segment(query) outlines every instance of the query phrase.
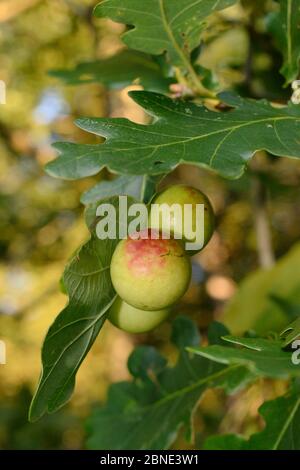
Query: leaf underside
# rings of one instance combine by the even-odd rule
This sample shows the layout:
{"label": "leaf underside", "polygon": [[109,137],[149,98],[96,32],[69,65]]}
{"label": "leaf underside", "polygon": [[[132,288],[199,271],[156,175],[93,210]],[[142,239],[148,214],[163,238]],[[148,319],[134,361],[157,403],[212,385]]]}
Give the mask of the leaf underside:
{"label": "leaf underside", "polygon": [[90,189],[83,193],[81,197],[81,202],[86,205],[94,204],[102,199],[119,195],[123,195],[130,196],[135,199],[147,203],[152,197],[155,194],[157,185],[162,178],[160,175],[152,177],[147,175],[142,176],[130,175],[118,177],[110,181],[101,181]]}
{"label": "leaf underside", "polygon": [[[95,340],[106,318],[108,310],[116,297],[110,278],[110,269],[111,257],[119,240],[101,240],[95,235],[93,223],[93,231],[90,239],[74,256],[65,269],[62,281],[69,298],[68,304],[58,316],[46,335],[42,350],[42,373],[30,410],[30,420],[34,421],[40,418],[46,412],[52,413],[65,404],[70,397],[74,389],[76,373]],[[104,200],[114,205],[118,214],[118,197]],[[135,201],[128,197],[128,206]]]}

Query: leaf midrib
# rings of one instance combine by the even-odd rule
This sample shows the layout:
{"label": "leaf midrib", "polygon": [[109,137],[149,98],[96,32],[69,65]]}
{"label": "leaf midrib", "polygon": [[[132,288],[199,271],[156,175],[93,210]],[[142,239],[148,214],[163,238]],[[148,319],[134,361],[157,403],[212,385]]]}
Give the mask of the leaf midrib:
{"label": "leaf midrib", "polygon": [[194,69],[181,47],[178,43],[168,22],[164,6],[164,0],[159,0],[159,4],[163,25],[168,36],[178,56],[184,67],[188,72],[193,80],[195,85],[198,90],[203,91],[201,82]]}
{"label": "leaf midrib", "polygon": [[[122,152],[125,151],[136,150],[153,149],[167,147],[180,144],[184,144],[210,137],[214,135],[221,134],[225,132],[233,132],[241,128],[265,122],[266,123],[273,123],[286,120],[300,120],[292,116],[279,116],[281,117],[265,118],[258,120],[243,123],[237,126],[233,126],[208,133],[200,135],[193,137],[187,137],[183,140],[174,141],[161,144],[155,144],[143,146],[138,146],[127,148],[117,148],[113,147],[109,149],[103,149],[108,152],[112,150],[117,152],[118,151]],[[78,155],[77,160],[85,157],[93,153],[98,153],[99,144],[95,144],[95,149],[88,152],[83,155]],[[161,135],[158,131],[157,133],[151,132],[154,134],[159,136]],[[139,129],[147,133],[147,129]],[[106,142],[110,141],[109,137],[107,137]],[[105,147],[105,144],[101,144],[102,145]]]}
{"label": "leaf midrib", "polygon": [[162,22],[165,30],[172,44],[180,59],[184,64],[188,69],[190,66],[180,46],[177,42],[175,38],[172,30],[168,22],[164,6],[164,0],[159,0],[159,4],[161,15]]}
{"label": "leaf midrib", "polygon": [[244,367],[239,364],[235,364],[225,368],[206,377],[192,384],[175,391],[157,401],[154,405],[152,404],[141,409],[145,410],[158,407],[171,400],[188,393],[191,392],[202,385],[206,383],[214,380],[222,376],[227,374],[228,372],[239,368],[243,369]]}
{"label": "leaf midrib", "polygon": [[290,414],[287,418],[283,427],[279,434],[277,439],[274,444],[272,448],[272,450],[277,450],[281,441],[283,438],[296,413],[300,404],[300,396],[299,398],[296,402]]}
{"label": "leaf midrib", "polygon": [[[70,381],[74,376],[76,373],[88,350],[89,345],[93,336],[93,329],[92,329],[89,337],[85,347],[76,364],[73,369],[72,373],[68,375],[62,386],[59,390],[57,394],[54,395],[52,400],[50,401],[49,402],[48,409],[50,409],[50,404],[52,404],[52,409],[54,403],[54,409],[56,408],[55,403],[57,403],[59,399],[60,396],[62,395]],[[94,329],[94,324],[93,327]]]}
{"label": "leaf midrib", "polygon": [[[255,125],[261,123],[273,123],[275,127],[275,122],[278,122],[288,120],[295,121],[299,122],[299,119],[293,116],[278,116],[280,117],[265,118],[253,121],[248,122],[244,122],[237,126],[233,126],[208,133],[200,135],[194,137],[186,138],[184,140],[169,142],[162,144],[155,144],[143,146],[137,146],[126,148],[122,148],[110,147],[107,145],[110,140],[109,135],[106,139],[106,144],[100,144],[100,146],[103,146],[100,151],[103,153],[118,152],[152,149],[155,151],[161,148],[165,148],[180,144],[184,145],[184,144],[210,137],[214,135],[221,134],[225,132],[229,132],[232,133],[237,130],[248,126]],[[78,161],[95,154],[99,154],[99,147],[98,143],[92,151],[91,147],[84,153],[74,158]],[[60,167],[68,167],[69,163],[67,159],[65,160],[60,160]],[[137,129],[146,133],[151,133],[151,131],[147,131],[147,127],[146,129]],[[156,135],[160,136],[159,131]],[[90,131],[86,128],[85,130]],[[276,133],[278,132],[276,128]]]}
{"label": "leaf midrib", "polygon": [[[144,413],[152,409],[153,410],[162,406],[166,403],[173,400],[177,398],[183,398],[186,394],[191,392],[205,384],[214,380],[222,376],[235,369],[244,368],[240,365],[232,365],[234,366],[229,366],[222,370],[212,374],[188,386],[182,388],[162,398],[153,404],[143,407],[139,408],[140,412]],[[132,435],[125,441],[126,443],[132,439]],[[173,411],[171,407],[171,410],[169,410],[169,415]],[[154,440],[151,438],[151,442]],[[158,431],[161,432],[161,429]]]}
{"label": "leaf midrib", "polygon": [[[170,22],[170,26],[184,13],[195,6],[196,5],[203,2],[203,0],[196,0],[194,3],[187,6],[178,12],[177,15],[174,16]],[[218,4],[220,0],[217,0],[215,5],[212,7],[212,11],[215,9]]]}
{"label": "leaf midrib", "polygon": [[75,276],[84,277],[92,276],[98,274],[107,270],[110,269],[110,266],[105,266],[101,268],[100,268],[97,270],[85,273],[79,273],[75,271],[69,270],[68,271],[68,275],[69,273]]}
{"label": "leaf midrib", "polygon": [[[41,377],[41,381],[38,387],[38,391],[35,397],[36,399],[43,389],[45,385],[48,381],[54,370],[61,359],[65,352],[87,332],[96,325],[96,324],[101,318],[103,314],[107,311],[110,306],[112,302],[105,308],[101,309],[101,312],[96,316],[94,321],[90,324],[82,331],[71,341],[67,344],[53,365],[45,378],[43,380],[43,374]],[[77,368],[74,368],[72,373],[68,375],[66,379],[62,388],[64,388],[74,374],[74,370],[76,372]],[[87,341],[87,347],[90,341],[91,340]],[[66,328],[69,325],[65,325]],[[93,336],[91,334],[90,338]],[[86,347],[84,351],[86,351]],[[81,358],[83,357],[85,356],[81,356]]]}

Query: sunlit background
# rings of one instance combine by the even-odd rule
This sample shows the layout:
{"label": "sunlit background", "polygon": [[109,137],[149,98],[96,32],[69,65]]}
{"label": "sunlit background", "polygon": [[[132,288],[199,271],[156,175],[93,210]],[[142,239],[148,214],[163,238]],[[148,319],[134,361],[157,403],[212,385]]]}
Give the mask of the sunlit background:
{"label": "sunlit background", "polygon": [[[81,62],[110,56],[123,47],[119,36],[123,29],[121,25],[91,17],[95,0],[0,0],[0,79],[6,83],[6,104],[0,106],[0,339],[5,341],[7,349],[7,365],[0,365],[0,449],[84,448],[85,428],[84,421],[94,403],[104,401],[109,383],[129,378],[125,362],[136,343],[153,343],[172,358],[173,351],[167,340],[171,323],[166,323],[152,333],[141,336],[127,335],[107,323],[79,371],[75,393],[69,405],[57,413],[31,425],[27,420],[28,406],[40,373],[40,348],[48,328],[68,299],[59,290],[59,280],[66,262],[75,249],[88,238],[88,233],[83,220],[83,207],[80,203],[80,194],[102,178],[112,178],[105,170],[96,177],[74,182],[61,181],[47,176],[43,168],[56,155],[51,143],[60,140],[94,143],[97,139],[77,128],[73,123],[78,116],[123,116],[139,122],[146,122],[142,110],[127,97],[127,90],[108,91],[98,83],[69,87],[47,73],[52,69],[69,68]],[[259,267],[255,227],[255,201],[252,195],[253,185],[249,174],[235,182],[226,181],[204,170],[180,167],[163,184],[181,181],[195,186],[205,191],[211,199],[217,215],[217,230],[208,247],[193,259],[193,284],[175,313],[186,313],[197,322],[204,336],[207,325],[214,319],[221,321],[225,319],[232,328],[238,329],[239,307],[247,308],[245,329],[253,328],[255,322],[245,296],[243,307],[238,300],[229,313],[225,313],[228,302],[235,294],[241,280]],[[252,171],[259,165],[259,171],[270,192],[268,211],[270,216],[275,257],[283,256],[300,237],[300,166],[297,161],[283,159],[271,160],[261,153],[254,160]],[[234,86],[243,92],[250,45],[248,28],[249,12],[240,6],[217,15],[211,20],[200,61],[202,65],[213,69],[224,88]],[[266,383],[260,388],[255,385],[245,392],[240,400],[227,402],[221,392],[210,392],[205,395],[196,417],[197,438],[200,443],[221,418],[221,431],[252,433],[261,424],[257,416],[257,409],[261,402],[282,392],[282,383]],[[251,96],[266,97],[281,102],[289,91],[280,92],[282,81],[277,71],[280,66],[280,56],[259,44],[252,53],[255,76],[251,83]],[[265,312],[259,324],[262,331],[267,324],[274,329],[281,326],[282,320],[279,314],[274,325]],[[252,303],[258,288],[256,283],[247,294]],[[265,26],[257,21],[253,27],[260,31]],[[184,445],[180,438],[174,447]]]}

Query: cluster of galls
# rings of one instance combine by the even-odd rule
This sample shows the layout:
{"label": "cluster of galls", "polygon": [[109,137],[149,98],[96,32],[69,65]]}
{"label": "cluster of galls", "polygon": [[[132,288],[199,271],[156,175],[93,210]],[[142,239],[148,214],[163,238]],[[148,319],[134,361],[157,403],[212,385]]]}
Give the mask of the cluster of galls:
{"label": "cluster of galls", "polygon": [[[171,220],[171,235],[176,238],[166,239],[162,237],[165,227],[165,221],[160,217],[157,226],[153,226],[147,231],[132,235],[126,239],[119,242],[113,255],[111,265],[111,279],[118,296],[111,308],[109,314],[109,319],[114,325],[123,330],[132,333],[144,333],[153,329],[168,317],[172,306],[183,296],[189,285],[191,277],[191,263],[189,255],[196,252],[185,252],[185,241],[193,242],[194,240],[184,238],[177,230],[183,225],[176,219],[175,211]],[[212,207],[207,197],[199,190],[183,185],[174,185],[161,193],[151,202],[159,205],[164,204],[171,206],[175,204],[180,204],[184,220],[184,211],[187,204],[191,205],[192,209],[192,232],[195,232],[197,213],[196,204],[204,204],[204,247],[211,238],[214,228],[214,215]]]}

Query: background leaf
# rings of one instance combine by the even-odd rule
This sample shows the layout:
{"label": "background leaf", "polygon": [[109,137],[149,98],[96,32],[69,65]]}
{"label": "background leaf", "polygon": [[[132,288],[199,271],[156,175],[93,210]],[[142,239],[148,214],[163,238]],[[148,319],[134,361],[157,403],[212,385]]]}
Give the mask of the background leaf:
{"label": "background leaf", "polygon": [[236,0],[144,0],[141,4],[141,0],[123,0],[121,6],[119,0],[104,0],[95,8],[95,16],[108,17],[113,20],[128,25],[135,26],[123,35],[123,40],[129,48],[155,55],[160,55],[166,51],[172,65],[184,68],[189,68],[189,56],[192,51],[200,42],[200,35],[203,28],[205,19],[215,11],[221,10],[236,3]]}
{"label": "background leaf", "polygon": [[263,335],[271,331],[280,332],[288,323],[297,318],[300,314],[300,274],[298,269],[300,261],[300,244],[296,244],[287,254],[280,259],[272,269],[268,270],[259,270],[248,275],[240,285],[239,289],[232,299],[227,305],[222,319],[225,325],[236,335],[243,335],[247,330],[254,329],[258,334]]}
{"label": "background leaf", "polygon": [[280,12],[276,13],[270,14],[268,24],[269,31],[273,34],[278,47],[282,53],[284,58],[284,62],[281,71],[282,75],[286,78],[286,86],[296,79],[297,79],[299,72],[300,50],[299,32],[300,20],[300,15],[299,0],[279,0],[280,6]]}
{"label": "background leaf", "polygon": [[75,179],[96,174],[105,166],[118,173],[131,174],[145,174],[156,175],[169,172],[181,163],[185,163],[208,167],[227,177],[235,178],[241,176],[247,163],[256,151],[264,149],[277,156],[300,157],[299,131],[300,127],[300,108],[294,105],[287,107],[275,108],[265,101],[248,100],[223,94],[222,98],[227,104],[235,108],[233,111],[220,113],[209,111],[206,107],[172,100],[162,95],[146,92],[130,92],[131,97],[155,118],[155,122],[147,126],[134,123],[125,119],[86,118],[77,120],[77,124],[83,129],[106,138],[106,143],[97,145],[80,145],[68,143],[59,143],[55,145],[61,154],[59,158],[49,163],[46,167],[48,173],[56,177]]}
{"label": "background leaf", "polygon": [[174,322],[172,338],[180,348],[178,360],[174,367],[166,367],[164,359],[151,347],[145,346],[138,346],[129,359],[129,368],[134,377],[134,382],[124,382],[112,385],[109,391],[106,405],[95,409],[88,422],[88,448],[93,449],[164,449],[169,447],[175,440],[179,430],[184,424],[192,436],[191,425],[193,411],[202,393],[209,387],[219,386],[225,388],[228,392],[232,392],[240,388],[255,377],[242,366],[223,367],[206,359],[198,357],[191,357],[181,346],[193,345],[200,340],[196,326],[188,318],[178,317]]}
{"label": "background leaf", "polygon": [[169,87],[173,80],[162,76],[162,72],[158,63],[150,56],[137,51],[124,50],[108,58],[78,64],[75,68],[68,70],[54,70],[50,71],[50,75],[62,79],[67,85],[75,85],[96,82],[100,83],[110,89],[121,89],[134,83],[140,84],[149,91],[164,92],[168,93]]}
{"label": "background leaf", "polygon": [[300,406],[299,387],[295,389],[283,397],[264,403],[260,408],[260,413],[265,422],[265,427],[263,431],[252,435],[248,441],[239,436],[233,435],[216,436],[208,438],[205,444],[205,449],[216,450],[286,450],[294,450],[300,448]]}
{"label": "background leaf", "polygon": [[129,195],[139,200],[144,181],[144,176],[127,175],[129,176],[121,176],[113,180],[107,181],[102,181],[93,187],[82,194],[81,198],[81,202],[86,205],[96,203],[100,200],[108,197],[112,197],[116,195],[122,195],[124,194]]}
{"label": "background leaf", "polygon": [[288,378],[300,375],[300,368],[296,365],[292,363],[292,353],[289,351],[283,351],[282,346],[282,342],[278,341],[259,338],[239,338],[231,336],[223,337],[224,340],[234,344],[236,346],[243,346],[241,347],[228,347],[219,345],[197,348],[189,348],[189,351],[211,360],[215,361],[222,364],[231,365],[242,365],[249,368],[253,372],[259,375],[275,378]]}
{"label": "background leaf", "polygon": [[[72,394],[75,383],[75,378],[77,371],[92,345],[105,321],[107,312],[116,297],[110,278],[110,261],[118,240],[99,240],[93,232],[91,239],[78,251],[67,266],[63,276],[63,282],[69,297],[69,302],[53,323],[48,332],[43,345],[42,354],[43,369],[39,384],[30,408],[30,419],[33,421],[38,419],[46,412],[52,413],[65,404]],[[118,209],[118,197],[107,200]]]}
{"label": "background leaf", "polygon": [[156,186],[161,178],[161,176],[157,177],[153,177],[145,175],[143,176],[127,175],[118,177],[110,181],[102,181],[82,194],[81,198],[81,202],[86,205],[96,203],[100,200],[108,197],[112,197],[116,195],[127,195],[139,200],[144,201],[146,204],[151,198],[156,190]]}

